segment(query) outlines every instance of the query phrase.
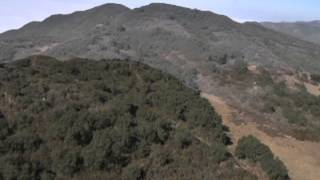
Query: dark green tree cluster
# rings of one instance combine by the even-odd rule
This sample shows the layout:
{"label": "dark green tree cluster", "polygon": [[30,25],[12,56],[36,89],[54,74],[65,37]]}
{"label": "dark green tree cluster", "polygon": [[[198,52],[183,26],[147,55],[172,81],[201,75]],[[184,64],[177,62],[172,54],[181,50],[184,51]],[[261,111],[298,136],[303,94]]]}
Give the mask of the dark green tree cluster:
{"label": "dark green tree cluster", "polygon": [[311,74],[311,79],[316,82],[320,83],[320,74]]}
{"label": "dark green tree cluster", "polygon": [[272,180],[289,180],[288,172],[284,164],[278,158],[274,157],[273,153],[272,152],[269,148],[269,147],[261,143],[258,139],[251,135],[241,138],[239,141],[236,148],[236,156],[241,159],[247,159],[253,162],[258,163],[260,164],[262,168],[270,178]]}
{"label": "dark green tree cluster", "polygon": [[[219,162],[224,161],[232,163],[225,146],[228,139],[223,130],[220,118],[206,100],[200,98],[198,93],[186,87],[176,79],[168,75],[144,65],[132,62],[115,60],[105,61],[92,61],[77,59],[61,62],[51,58],[37,56],[0,66],[0,179],[17,179],[21,180],[40,179],[48,180],[53,179],[154,179],[166,177],[175,179],[183,174],[189,174],[186,179],[199,179],[219,176]],[[193,131],[204,132],[210,136],[213,145],[209,146],[202,143],[193,135]],[[230,171],[237,172],[245,177],[250,177],[248,173],[230,168],[225,174]],[[211,173],[205,173],[209,168]]]}

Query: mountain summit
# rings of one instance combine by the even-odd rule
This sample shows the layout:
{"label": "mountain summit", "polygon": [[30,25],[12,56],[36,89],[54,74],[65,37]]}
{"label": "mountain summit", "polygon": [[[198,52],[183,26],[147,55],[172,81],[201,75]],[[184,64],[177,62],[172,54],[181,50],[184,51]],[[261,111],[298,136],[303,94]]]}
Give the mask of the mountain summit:
{"label": "mountain summit", "polygon": [[[320,47],[268,30],[258,24],[250,23],[241,24],[234,22],[227,17],[209,12],[199,11],[167,4],[155,3],[136,9],[130,9],[124,6],[116,4],[107,4],[85,11],[77,12],[67,15],[55,15],[50,17],[42,22],[33,22],[17,30],[6,32],[0,35],[0,61],[5,62],[36,54],[43,54],[66,59],[77,56],[96,59],[109,58],[118,58],[122,59],[131,58],[138,60],[143,59],[146,63],[156,66],[168,67],[176,66],[184,72],[192,67],[180,67],[184,61],[197,62],[196,65],[204,65],[210,56],[224,56],[224,54],[236,54],[247,61],[270,66],[300,68],[315,71],[320,70]],[[201,71],[199,66],[191,68]]]}

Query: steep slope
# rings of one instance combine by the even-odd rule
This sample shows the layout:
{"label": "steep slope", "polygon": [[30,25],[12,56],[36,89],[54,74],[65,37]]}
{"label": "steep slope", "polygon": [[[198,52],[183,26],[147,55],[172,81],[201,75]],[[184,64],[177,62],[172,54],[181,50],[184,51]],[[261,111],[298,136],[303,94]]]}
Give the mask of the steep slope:
{"label": "steep slope", "polygon": [[[33,57],[0,66],[0,93],[2,97],[0,101],[0,179],[139,179],[177,179],[181,178],[186,179],[256,179],[251,175],[238,166],[226,149],[228,139],[223,130],[220,118],[207,101],[201,98],[198,93],[186,87],[173,77],[145,65],[124,61],[93,61],[77,59],[66,62],[61,62],[48,57]],[[207,139],[205,144],[198,139]]]}
{"label": "steep slope", "polygon": [[312,21],[310,22],[292,22],[294,23],[286,22],[277,23],[269,22],[262,22],[261,24],[266,27],[282,33],[287,34],[300,39],[318,44],[320,44],[320,21]]}

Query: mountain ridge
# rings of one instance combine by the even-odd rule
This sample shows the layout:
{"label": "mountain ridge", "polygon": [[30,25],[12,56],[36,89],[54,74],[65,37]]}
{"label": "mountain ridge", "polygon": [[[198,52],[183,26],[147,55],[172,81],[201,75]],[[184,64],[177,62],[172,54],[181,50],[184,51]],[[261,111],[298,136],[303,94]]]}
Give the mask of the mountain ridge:
{"label": "mountain ridge", "polygon": [[[150,36],[157,31],[164,31],[154,43],[161,42],[161,36],[170,36],[166,38],[170,38],[177,38],[184,43],[191,45],[197,43],[205,49],[206,53],[210,51],[218,51],[222,53],[239,52],[244,53],[248,61],[258,62],[252,59],[255,53],[265,57],[265,61],[258,60],[259,64],[268,61],[265,65],[276,63],[275,68],[281,64],[286,63],[283,59],[290,61],[295,60],[289,66],[296,64],[294,68],[300,67],[298,60],[303,59],[308,60],[320,55],[319,50],[320,46],[313,46],[293,38],[287,37],[262,28],[258,24],[248,23],[240,24],[233,21],[230,18],[207,11],[194,10],[167,4],[155,3],[140,8],[130,9],[120,5],[108,4],[85,11],[78,12],[67,15],[58,15],[52,16],[41,22],[29,24],[18,30],[11,31],[0,34],[0,42],[12,47],[9,53],[4,54],[5,58],[0,55],[0,61],[8,61],[25,57],[34,54],[43,54],[65,58],[59,50],[53,51],[61,45],[67,45],[69,43],[75,42],[73,46],[81,41],[86,44],[93,39],[114,39],[111,41],[125,41],[120,43],[124,46],[129,46],[152,43],[147,40],[153,37],[136,39],[127,33],[136,34],[133,36]],[[303,56],[309,56],[308,59],[299,55],[293,56],[287,53],[277,52],[271,45],[271,43],[285,45],[293,49],[297,48],[305,50],[310,49],[308,53],[304,53]],[[130,52],[115,52],[124,47],[115,47],[107,58],[118,58],[133,57],[133,59],[140,59],[139,49],[130,49]],[[79,48],[83,49],[82,52],[74,52],[65,54],[70,58],[70,54],[76,54],[82,57],[88,57],[86,52],[89,47],[78,47],[70,47],[70,51],[74,51]],[[50,46],[53,44],[57,45],[44,52],[37,52],[36,48],[40,48],[46,46]],[[107,57],[105,56],[99,56],[102,51],[98,49],[91,53],[95,55],[94,59],[99,59]],[[313,66],[304,65],[308,70],[319,66]],[[100,42],[107,46],[116,46],[107,42]],[[119,37],[119,34],[129,36],[126,39]],[[263,38],[271,42],[270,45],[264,42]],[[24,43],[34,47],[22,47]],[[16,40],[20,40],[19,45],[14,45]],[[116,9],[114,13],[107,9]],[[129,38],[134,39],[135,42],[128,41]],[[176,48],[184,50],[184,46]],[[35,39],[39,43],[32,43]],[[165,45],[158,44],[163,48]],[[187,35],[181,38],[180,35]],[[170,33],[175,33],[172,37]],[[285,51],[284,47],[280,51]]]}
{"label": "mountain ridge", "polygon": [[319,45],[320,43],[320,20],[315,20],[313,21],[307,21],[287,22],[281,22],[277,23],[269,22],[262,22],[261,24],[267,28],[269,28],[282,33],[285,34],[310,42],[315,43]]}

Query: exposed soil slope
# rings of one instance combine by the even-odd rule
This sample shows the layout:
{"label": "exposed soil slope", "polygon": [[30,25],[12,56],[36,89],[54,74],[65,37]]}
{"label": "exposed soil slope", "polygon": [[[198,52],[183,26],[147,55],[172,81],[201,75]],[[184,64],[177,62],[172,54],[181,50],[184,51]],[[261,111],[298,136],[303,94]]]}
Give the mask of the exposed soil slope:
{"label": "exposed soil slope", "polygon": [[[275,155],[279,157],[285,164],[288,168],[290,177],[294,180],[318,180],[320,176],[320,156],[318,152],[320,148],[320,143],[306,142],[297,140],[288,136],[281,137],[277,137],[271,136],[259,128],[253,121],[250,116],[243,116],[236,108],[232,107],[227,104],[220,98],[211,94],[202,93],[202,97],[204,97],[208,99],[214,107],[217,112],[221,115],[223,120],[223,124],[230,128],[231,136],[235,144],[241,137],[249,135],[253,135],[265,144],[269,146]],[[245,123],[238,124],[235,120],[237,116],[242,116],[239,118],[245,119]]]}

